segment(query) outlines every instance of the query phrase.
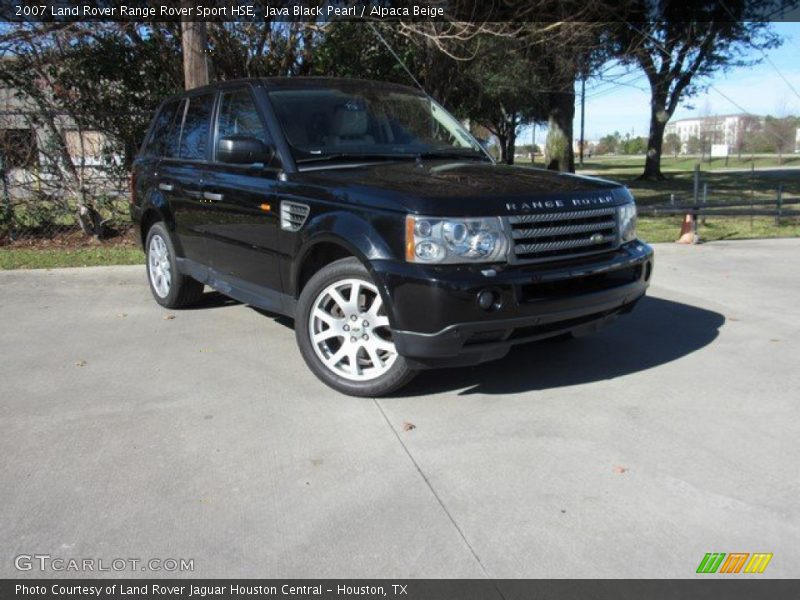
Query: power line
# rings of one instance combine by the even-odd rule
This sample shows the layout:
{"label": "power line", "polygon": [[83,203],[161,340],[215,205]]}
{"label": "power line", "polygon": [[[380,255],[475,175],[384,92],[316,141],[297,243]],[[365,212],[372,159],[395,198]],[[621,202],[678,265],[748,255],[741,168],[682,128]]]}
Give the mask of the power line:
{"label": "power line", "polygon": [[[789,81],[777,67],[762,48],[757,48],[763,57],[770,65],[777,74],[800,100],[800,94],[794,86]],[[733,18],[735,18],[732,12],[722,0],[718,0],[723,9]]]}

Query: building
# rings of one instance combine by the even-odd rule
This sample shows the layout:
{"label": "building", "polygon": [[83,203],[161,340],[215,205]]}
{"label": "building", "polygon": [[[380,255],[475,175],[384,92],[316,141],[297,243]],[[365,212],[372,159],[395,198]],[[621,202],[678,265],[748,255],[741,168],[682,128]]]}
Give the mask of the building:
{"label": "building", "polygon": [[668,123],[665,129],[665,135],[676,134],[680,140],[681,146],[681,153],[693,152],[694,141],[705,146],[724,144],[732,151],[736,150],[743,144],[747,133],[763,122],[763,118],[741,113],[742,114],[721,115],[677,120]]}

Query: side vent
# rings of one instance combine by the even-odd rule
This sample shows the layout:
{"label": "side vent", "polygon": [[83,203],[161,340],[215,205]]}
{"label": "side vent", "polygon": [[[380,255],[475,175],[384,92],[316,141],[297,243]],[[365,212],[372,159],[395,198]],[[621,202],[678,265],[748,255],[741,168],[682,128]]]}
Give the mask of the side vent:
{"label": "side vent", "polygon": [[281,228],[288,231],[295,232],[301,229],[305,222],[310,212],[309,206],[303,204],[287,201],[282,201],[280,206],[281,224]]}

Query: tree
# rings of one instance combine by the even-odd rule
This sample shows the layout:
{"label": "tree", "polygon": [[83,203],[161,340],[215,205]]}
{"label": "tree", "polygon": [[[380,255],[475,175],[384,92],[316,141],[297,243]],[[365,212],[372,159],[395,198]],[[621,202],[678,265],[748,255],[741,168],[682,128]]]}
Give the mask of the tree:
{"label": "tree", "polygon": [[672,154],[675,158],[681,150],[681,141],[679,135],[673,132],[666,135],[664,142],[664,150]]}
{"label": "tree", "polygon": [[758,62],[745,57],[745,52],[752,50],[765,50],[779,45],[781,40],[772,30],[766,16],[767,11],[774,9],[774,3],[770,0],[700,0],[690,3],[680,0],[632,0],[626,12],[624,21],[618,24],[616,39],[618,46],[617,50],[623,61],[635,64],[645,72],[651,89],[650,120],[647,154],[642,178],[659,180],[665,178],[660,169],[665,126],[681,101],[697,93],[709,76],[718,71]]}

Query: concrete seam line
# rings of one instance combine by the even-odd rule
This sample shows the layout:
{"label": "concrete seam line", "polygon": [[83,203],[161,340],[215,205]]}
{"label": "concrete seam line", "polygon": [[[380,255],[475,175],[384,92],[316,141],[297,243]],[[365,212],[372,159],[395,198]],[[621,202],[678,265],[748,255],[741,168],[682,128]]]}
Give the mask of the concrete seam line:
{"label": "concrete seam line", "polygon": [[406,454],[436,500],[454,527],[464,543],[480,567],[486,578],[492,581],[492,584],[500,597],[505,600],[505,597],[495,583],[494,580],[488,573],[480,558],[466,537],[464,533],[440,497],[398,433],[391,423],[377,398],[372,399],[390,429],[400,444]]}

